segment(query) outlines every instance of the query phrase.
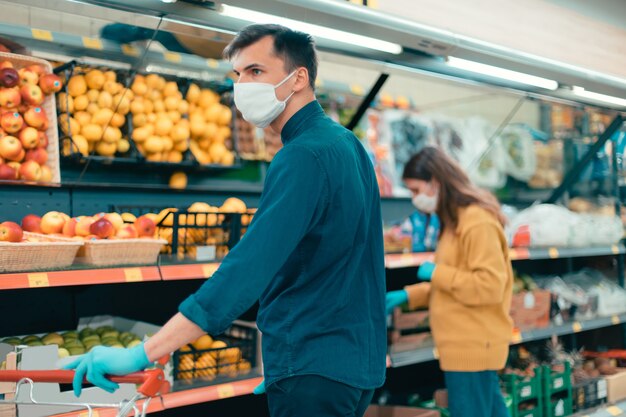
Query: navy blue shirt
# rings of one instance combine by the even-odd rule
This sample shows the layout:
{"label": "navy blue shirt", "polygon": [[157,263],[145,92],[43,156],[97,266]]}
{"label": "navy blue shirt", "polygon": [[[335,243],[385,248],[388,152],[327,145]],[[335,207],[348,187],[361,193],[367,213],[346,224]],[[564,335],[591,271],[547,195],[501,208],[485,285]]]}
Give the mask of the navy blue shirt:
{"label": "navy blue shirt", "polygon": [[219,334],[258,300],[260,304],[257,324],[263,335],[262,346],[266,385],[291,376],[311,374],[318,375],[362,389],[370,389],[383,385],[386,363],[385,282],[382,224],[379,191],[372,164],[364,148],[353,134],[326,116],[317,101],[313,101],[296,113],[285,125],[282,132],[283,149],[279,151],[270,165],[258,209],[250,226],[243,238],[230,252],[212,278],[180,305],[180,312],[210,334]]}

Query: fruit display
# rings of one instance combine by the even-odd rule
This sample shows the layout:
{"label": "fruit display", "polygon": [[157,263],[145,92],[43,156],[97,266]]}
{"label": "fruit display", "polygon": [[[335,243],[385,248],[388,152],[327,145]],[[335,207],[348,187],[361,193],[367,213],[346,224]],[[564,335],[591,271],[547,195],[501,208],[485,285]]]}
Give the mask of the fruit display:
{"label": "fruit display", "polygon": [[164,77],[154,74],[148,75],[136,75],[131,86],[134,97],[130,103],[133,131],[131,135],[139,151],[148,161],[178,163],[183,161],[185,152],[189,149],[190,122],[186,117],[189,111],[189,105],[183,96],[176,81],[167,81]]}
{"label": "fruit display", "polygon": [[5,242],[18,243],[23,241],[23,229],[18,224],[8,221],[0,223],[0,242]]}
{"label": "fruit display", "polygon": [[48,115],[44,109],[44,101],[62,88],[62,81],[58,76],[49,73],[43,65],[37,64],[22,66],[9,60],[5,60],[0,63],[0,180],[20,180],[42,182],[53,182],[54,176],[51,167],[47,164],[49,157],[48,151],[49,140],[47,131],[51,123]]}
{"label": "fruit display", "polygon": [[69,77],[65,91],[57,94],[57,106],[59,114],[59,125],[62,132],[67,136],[62,142],[62,152],[64,156],[78,154],[85,156],[92,154],[108,157],[126,153],[130,150],[130,143],[123,132],[126,121],[126,116],[130,111],[130,103],[134,96],[133,92],[121,83],[116,72],[97,69],[74,67]]}
{"label": "fruit display", "polygon": [[175,362],[175,379],[190,383],[193,380],[212,381],[219,375],[232,378],[241,375],[247,375],[251,370],[251,363],[243,357],[242,351],[239,347],[229,346],[228,343],[222,340],[214,340],[210,335],[203,335],[195,341],[188,345],[184,346],[174,354]]}
{"label": "fruit display", "polygon": [[190,149],[196,160],[202,164],[208,164],[233,165],[235,161],[235,155],[232,149],[232,137],[231,125],[233,113],[230,107],[220,103],[220,96],[212,90],[207,88],[201,88],[195,84],[190,84],[185,98],[189,104],[189,123],[191,138]]}
{"label": "fruit display", "polygon": [[237,111],[237,149],[243,159],[256,159],[261,153],[257,141],[255,126],[243,119],[241,113]]}
{"label": "fruit display", "polygon": [[81,355],[88,352],[97,346],[104,346],[118,348],[131,348],[141,343],[141,338],[137,335],[133,333],[120,331],[111,326],[102,326],[97,328],[86,327],[79,331],[54,332],[40,336],[34,335],[30,335],[22,337],[8,337],[1,340],[1,342],[15,346],[19,346],[23,345],[32,347],[36,346],[57,345],[59,358],[77,355]]}

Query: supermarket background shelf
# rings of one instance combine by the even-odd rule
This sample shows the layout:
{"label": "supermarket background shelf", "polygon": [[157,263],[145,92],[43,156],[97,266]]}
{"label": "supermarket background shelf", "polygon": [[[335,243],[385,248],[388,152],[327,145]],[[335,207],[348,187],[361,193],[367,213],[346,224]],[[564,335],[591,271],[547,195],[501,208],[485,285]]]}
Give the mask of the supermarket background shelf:
{"label": "supermarket background shelf", "polygon": [[[581,257],[608,256],[626,253],[626,248],[621,244],[616,244],[618,245],[580,248],[559,248],[555,247],[545,248],[511,248],[510,251],[511,260],[515,261],[524,260],[536,260],[566,258]],[[430,252],[423,253],[389,254],[385,255],[385,264],[388,269],[415,267],[426,261],[432,261],[434,258],[434,253]]]}
{"label": "supermarket background shelf", "polygon": [[[626,323],[626,314],[616,315],[608,317],[603,317],[582,321],[578,321],[562,324],[564,325],[555,325],[544,328],[528,330],[521,332],[515,331],[511,342],[512,345],[545,339],[555,336],[562,336],[590,330],[598,329],[620,324]],[[438,358],[437,350],[431,344],[417,349],[390,353],[391,367],[399,367],[422,363],[434,360]]]}

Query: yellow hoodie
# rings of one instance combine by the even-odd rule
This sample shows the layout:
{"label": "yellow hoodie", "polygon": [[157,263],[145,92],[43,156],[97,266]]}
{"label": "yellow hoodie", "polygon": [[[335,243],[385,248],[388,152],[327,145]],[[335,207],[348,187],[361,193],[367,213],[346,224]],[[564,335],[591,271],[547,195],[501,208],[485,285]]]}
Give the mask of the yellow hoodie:
{"label": "yellow hoodie", "polygon": [[441,235],[435,255],[436,266],[431,282],[412,285],[405,288],[409,296],[410,309],[429,307],[431,331],[439,354],[440,368],[445,371],[474,371],[499,370],[505,366],[512,334],[512,321],[509,315],[512,293],[513,276],[508,247],[502,226],[492,214],[477,205],[473,205],[459,210],[459,224],[455,231],[447,230]]}

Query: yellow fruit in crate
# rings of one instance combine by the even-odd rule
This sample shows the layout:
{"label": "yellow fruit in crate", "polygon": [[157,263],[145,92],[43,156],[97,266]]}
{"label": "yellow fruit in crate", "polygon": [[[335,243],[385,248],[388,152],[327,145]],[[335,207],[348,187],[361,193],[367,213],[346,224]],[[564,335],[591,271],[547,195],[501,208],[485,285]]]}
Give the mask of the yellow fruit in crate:
{"label": "yellow fruit in crate", "polygon": [[176,110],[182,115],[187,114],[189,111],[189,103],[185,100],[180,100],[178,107]]}
{"label": "yellow fruit in crate", "polygon": [[114,113],[110,108],[101,108],[94,114],[93,115],[91,122],[99,125],[104,126],[109,125],[113,117]]}
{"label": "yellow fruit in crate", "polygon": [[204,113],[204,117],[206,122],[214,123],[218,123],[219,118],[220,120],[222,110],[220,105],[216,103],[212,105],[205,109]]}
{"label": "yellow fruit in crate", "polygon": [[86,93],[87,99],[88,97],[89,102],[97,102],[98,99],[101,91],[92,89]]}
{"label": "yellow fruit in crate", "polygon": [[220,162],[223,165],[227,166],[231,166],[234,164],[235,160],[235,155],[231,152],[230,151],[225,154]]}
{"label": "yellow fruit in crate", "polygon": [[145,113],[149,114],[154,112],[154,105],[152,101],[148,99],[145,99],[144,102]]}
{"label": "yellow fruit in crate", "polygon": [[130,110],[130,98],[123,93],[119,93],[113,97],[113,104],[115,111],[123,115],[129,114]]}
{"label": "yellow fruit in crate", "polygon": [[189,87],[186,96],[186,100],[190,103],[197,103],[201,93],[201,90],[198,85],[192,83]]}
{"label": "yellow fruit in crate", "polygon": [[232,118],[232,109],[226,106],[222,105],[220,106],[221,110],[220,114],[218,118],[218,123],[222,125],[226,126],[230,125]]}
{"label": "yellow fruit in crate", "polygon": [[182,118],[181,114],[178,111],[175,110],[167,112],[168,119],[175,123],[179,122]]}
{"label": "yellow fruit in crate", "polygon": [[166,97],[175,97],[178,95],[179,91],[177,83],[173,81],[169,81],[168,83],[167,81],[163,89],[163,95]]}
{"label": "yellow fruit in crate", "polygon": [[95,152],[95,148],[96,142],[88,142],[88,150],[90,154],[94,152]]}
{"label": "yellow fruit in crate", "polygon": [[207,139],[211,141],[214,139],[218,132],[218,125],[215,123],[209,122],[211,123],[206,123],[204,132],[202,136],[202,137]]}
{"label": "yellow fruit in crate", "polygon": [[74,107],[75,111],[81,111],[86,110],[89,104],[89,100],[87,96],[85,95],[81,95],[74,98]]}
{"label": "yellow fruit in crate", "polygon": [[63,139],[63,147],[62,151],[64,156],[69,156],[72,154],[80,153],[84,156],[88,156],[89,152],[89,148],[87,140],[83,136],[79,135],[73,135],[72,139],[68,138]]}
{"label": "yellow fruit in crate", "polygon": [[188,125],[178,123],[176,124],[175,124],[170,132],[170,137],[176,142],[188,139],[190,135],[190,130]]}
{"label": "yellow fruit in crate", "polygon": [[133,140],[140,143],[146,141],[147,138],[151,136],[151,134],[150,130],[146,127],[138,127],[133,130],[133,131],[131,136]]}
{"label": "yellow fruit in crate", "polygon": [[181,172],[175,172],[170,178],[169,183],[169,187],[175,189],[185,189],[187,186],[187,176],[185,173]]}
{"label": "yellow fruit in crate", "polygon": [[95,148],[97,153],[102,156],[110,157],[114,156],[116,151],[117,151],[117,147],[116,143],[110,143],[102,141],[101,141],[96,144],[96,148]]}
{"label": "yellow fruit in crate", "polygon": [[219,340],[215,340],[212,344],[210,348],[213,349],[220,349],[210,352],[211,356],[217,360],[221,360],[224,356],[225,349],[228,345],[224,342]]}
{"label": "yellow fruit in crate", "polygon": [[147,138],[143,144],[143,146],[146,152],[151,153],[159,153],[163,151],[164,145],[163,147],[163,142],[159,136],[153,135]]}
{"label": "yellow fruit in crate", "polygon": [[228,151],[224,144],[220,143],[213,143],[210,147],[208,152],[210,157],[213,162],[218,163],[221,161],[224,156]]}
{"label": "yellow fruit in crate", "polygon": [[153,112],[157,113],[166,111],[165,110],[165,106],[163,100],[158,99],[152,101],[154,107]]}
{"label": "yellow fruit in crate", "polygon": [[229,363],[238,363],[242,356],[241,350],[239,348],[235,347],[231,347],[231,348],[226,349],[223,354],[224,358],[224,362]]}
{"label": "yellow fruit in crate", "polygon": [[170,132],[173,126],[173,122],[167,118],[159,118],[156,123],[155,126],[155,134],[161,136],[167,136]]}
{"label": "yellow fruit in crate", "polygon": [[231,197],[224,201],[223,205],[220,207],[220,211],[227,213],[247,213],[247,207],[245,203],[241,200],[237,198]]}
{"label": "yellow fruit in crate", "polygon": [[68,93],[73,97],[77,97],[86,94],[87,90],[87,86],[85,78],[83,75],[73,75],[70,79],[67,85]]}
{"label": "yellow fruit in crate", "polygon": [[172,150],[179,152],[186,152],[189,148],[189,142],[186,140],[182,140],[184,141],[179,141],[174,143],[174,149]]}
{"label": "yellow fruit in crate", "polygon": [[106,78],[103,72],[97,69],[95,69],[88,72],[85,76],[86,83],[88,88],[98,90],[102,89],[106,80]]}
{"label": "yellow fruit in crate", "polygon": [[202,350],[211,349],[214,341],[209,335],[203,335],[193,342],[192,341],[192,346],[197,350]]}
{"label": "yellow fruit in crate", "polygon": [[104,91],[100,93],[98,98],[97,103],[100,109],[113,109],[113,95],[105,91]]}
{"label": "yellow fruit in crate", "polygon": [[163,98],[161,91],[157,90],[149,90],[149,91],[146,97],[148,100],[153,102],[162,100]]}
{"label": "yellow fruit in crate", "polygon": [[151,113],[147,114],[147,124],[153,124],[155,123],[157,119],[157,115],[154,113]]}
{"label": "yellow fruit in crate", "polygon": [[[196,363],[196,367],[199,368],[214,367],[216,364],[215,358],[208,353],[208,352],[200,354]],[[206,349],[210,349],[210,346],[209,348]]]}
{"label": "yellow fruit in crate", "polygon": [[178,107],[180,103],[180,99],[178,97],[174,96],[166,96],[164,100],[164,104],[166,111],[170,111],[177,110]]}
{"label": "yellow fruit in crate", "polygon": [[106,81],[116,81],[117,79],[117,74],[113,71],[107,71],[104,73]]}
{"label": "yellow fruit in crate", "polygon": [[136,78],[131,86],[131,89],[135,95],[140,96],[144,96],[148,91],[148,87],[144,80],[140,80]]}
{"label": "yellow fruit in crate", "polygon": [[122,137],[122,133],[121,133],[120,129],[109,126],[104,130],[102,138],[105,142],[114,143],[116,143],[120,141]]}
{"label": "yellow fruit in crate", "polygon": [[174,150],[173,150],[168,153],[167,160],[167,162],[174,163],[178,163],[182,162],[183,158],[183,154],[181,152]]}
{"label": "yellow fruit in crate", "polygon": [[211,145],[212,143],[211,139],[207,138],[204,138],[197,141],[198,144],[201,149],[207,151]]}
{"label": "yellow fruit in crate", "polygon": [[89,141],[99,141],[102,137],[103,133],[103,129],[100,125],[93,123],[89,123],[91,124],[86,125],[81,128],[81,134]]}
{"label": "yellow fruit in crate", "polygon": [[145,77],[145,81],[149,88],[153,89],[158,87],[160,82],[159,80],[160,76],[156,74],[149,74]]}
{"label": "yellow fruit in crate", "polygon": [[197,102],[198,106],[205,109],[219,102],[219,96],[212,91],[204,88],[201,92]]}
{"label": "yellow fruit in crate", "polygon": [[115,81],[109,80],[110,81],[106,81],[103,87],[104,92],[106,92],[112,96],[114,96],[119,93],[124,89],[123,85]]}
{"label": "yellow fruit in crate", "polygon": [[146,160],[152,162],[162,162],[163,160],[163,156],[162,152],[156,152],[158,153],[153,153],[146,155]]}
{"label": "yellow fruit in crate", "polygon": [[200,164],[210,164],[211,162],[209,155],[199,147],[199,146],[196,142],[192,141],[189,144],[189,148],[193,155]]}
{"label": "yellow fruit in crate", "polygon": [[136,217],[135,215],[131,213],[125,212],[126,213],[121,213],[121,216],[122,218],[125,223],[134,223],[136,219]]}
{"label": "yellow fruit in crate", "polygon": [[163,145],[163,152],[168,152],[172,150],[174,145],[174,143],[172,139],[168,137],[161,137],[161,138]]}
{"label": "yellow fruit in crate", "polygon": [[62,92],[57,95],[57,106],[59,111],[63,113],[73,113],[74,111],[73,97],[63,92]]}
{"label": "yellow fruit in crate", "polygon": [[162,210],[161,210],[157,216],[158,216],[155,222],[157,224],[161,224],[162,226],[171,227],[173,224],[173,218],[174,216],[169,213],[174,213],[178,212],[178,209],[174,208],[167,208]]}
{"label": "yellow fruit in crate", "polygon": [[238,370],[240,375],[245,375],[251,372],[251,364],[250,362],[246,360],[242,360],[238,365]]}
{"label": "yellow fruit in crate", "polygon": [[148,122],[148,119],[146,114],[137,114],[132,116],[132,123],[134,127],[141,127],[145,126]]}
{"label": "yellow fruit in crate", "polygon": [[96,103],[89,103],[86,110],[91,114],[93,115],[94,114],[100,109],[99,105]]}
{"label": "yellow fruit in crate", "polygon": [[210,212],[212,208],[208,203],[202,202],[195,202],[190,206],[189,206],[187,210],[188,212],[197,213],[205,213]]}
{"label": "yellow fruit in crate", "polygon": [[64,114],[59,115],[58,120],[59,125],[62,131],[67,135],[72,135],[79,134],[81,130],[81,126],[76,119],[71,117],[66,113],[62,113]]}
{"label": "yellow fruit in crate", "polygon": [[218,132],[215,138],[222,143],[229,138],[230,138],[232,133],[230,128],[226,126],[221,126],[218,128]]}
{"label": "yellow fruit in crate", "polygon": [[92,119],[92,115],[89,113],[85,111],[79,111],[74,114],[74,119],[82,126],[86,125],[91,123]]}
{"label": "yellow fruit in crate", "polygon": [[192,137],[202,137],[203,134],[205,129],[206,124],[205,123],[201,118],[194,117],[194,118],[190,120],[190,132]]}
{"label": "yellow fruit in crate", "polygon": [[130,107],[130,112],[134,115],[140,113],[145,113],[145,109],[144,102],[143,98],[136,98],[131,102]]}
{"label": "yellow fruit in crate", "polygon": [[111,126],[119,128],[123,126],[125,123],[125,117],[122,115],[118,113],[114,113],[111,119],[110,124]]}

